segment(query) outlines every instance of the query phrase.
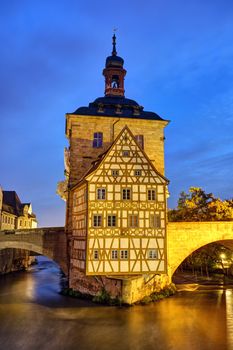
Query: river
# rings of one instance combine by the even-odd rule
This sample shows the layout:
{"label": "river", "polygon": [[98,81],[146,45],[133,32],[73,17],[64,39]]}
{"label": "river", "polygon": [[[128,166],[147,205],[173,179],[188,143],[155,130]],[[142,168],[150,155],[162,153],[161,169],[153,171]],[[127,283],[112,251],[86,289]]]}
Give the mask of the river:
{"label": "river", "polygon": [[0,277],[0,350],[84,350],[139,350],[143,349],[168,350],[233,350],[233,290],[206,286],[199,290],[179,292],[174,296],[146,306],[116,307],[100,306],[87,301],[78,300],[60,295],[60,272],[56,265],[46,259],[41,259],[38,265],[32,267],[31,271],[10,274]]}

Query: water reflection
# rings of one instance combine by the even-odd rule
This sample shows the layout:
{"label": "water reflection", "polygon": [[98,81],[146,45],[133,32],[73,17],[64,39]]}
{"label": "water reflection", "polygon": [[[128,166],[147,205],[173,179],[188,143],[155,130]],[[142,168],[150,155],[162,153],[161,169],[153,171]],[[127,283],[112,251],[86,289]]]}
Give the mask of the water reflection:
{"label": "water reflection", "polygon": [[226,293],[226,318],[227,334],[227,338],[228,348],[229,350],[233,349],[233,295],[232,290],[227,290]]}
{"label": "water reflection", "polygon": [[32,271],[0,277],[0,349],[47,350],[89,350],[109,350],[120,349],[139,350],[143,349],[170,350],[206,350],[233,349],[233,309],[232,290],[214,289],[210,290],[206,287],[202,290],[190,292],[180,292],[176,296],[148,306],[136,306],[127,308],[107,307],[94,305],[90,302],[65,297],[59,294],[60,271],[53,263],[46,261],[41,261],[38,266],[34,266]]}

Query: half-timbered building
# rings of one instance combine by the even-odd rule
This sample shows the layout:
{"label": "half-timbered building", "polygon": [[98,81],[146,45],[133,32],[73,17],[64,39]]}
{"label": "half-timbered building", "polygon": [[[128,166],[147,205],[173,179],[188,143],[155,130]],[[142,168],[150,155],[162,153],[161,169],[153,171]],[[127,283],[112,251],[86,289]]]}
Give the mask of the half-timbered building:
{"label": "half-timbered building", "polygon": [[69,146],[66,150],[65,169],[67,188],[64,193],[65,182],[59,187],[63,189],[62,197],[67,198],[66,227],[69,246],[70,266],[69,279],[70,287],[79,291],[93,293],[99,290],[103,284],[111,287],[124,278],[155,274],[166,274],[166,201],[168,180],[164,177],[164,129],[168,122],[153,112],[146,111],[135,101],[125,97],[124,80],[126,72],[123,59],[117,55],[114,34],[112,55],[107,57],[103,74],[105,78],[105,96],[98,98],[87,107],[80,107],[75,112],[66,114],[66,135],[69,141]]}
{"label": "half-timbered building", "polygon": [[81,181],[72,189],[73,203],[72,227],[73,237],[73,245],[71,262],[88,275],[112,275],[154,273],[165,273],[166,245],[166,189],[167,181],[155,168],[126,125],[107,152],[99,157]]}

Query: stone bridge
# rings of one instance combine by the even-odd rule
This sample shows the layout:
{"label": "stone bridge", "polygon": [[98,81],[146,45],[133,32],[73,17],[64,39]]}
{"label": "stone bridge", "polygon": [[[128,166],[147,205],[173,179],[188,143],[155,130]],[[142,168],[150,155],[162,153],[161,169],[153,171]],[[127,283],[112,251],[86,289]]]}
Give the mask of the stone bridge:
{"label": "stone bridge", "polygon": [[49,257],[59,265],[65,274],[69,273],[68,272],[67,247],[65,229],[64,227],[50,227],[44,228],[11,230],[4,230],[0,231],[0,249],[11,248],[16,248],[28,250]]}
{"label": "stone bridge", "polygon": [[[168,274],[171,279],[175,271],[182,262],[192,253],[196,250],[210,243],[217,242],[233,250],[233,221],[217,221],[213,222],[169,222],[167,232],[167,246]],[[67,245],[64,227],[50,227],[48,228],[42,228],[22,230],[10,230],[0,231],[0,249],[11,248],[16,248],[23,249],[47,256],[56,262],[67,275],[68,270]]]}
{"label": "stone bridge", "polygon": [[215,242],[219,243],[232,250],[233,250],[233,221],[214,221],[210,222],[168,222],[168,227],[167,234],[168,274],[171,279],[173,274],[180,264],[192,253],[196,250],[208,244]]}

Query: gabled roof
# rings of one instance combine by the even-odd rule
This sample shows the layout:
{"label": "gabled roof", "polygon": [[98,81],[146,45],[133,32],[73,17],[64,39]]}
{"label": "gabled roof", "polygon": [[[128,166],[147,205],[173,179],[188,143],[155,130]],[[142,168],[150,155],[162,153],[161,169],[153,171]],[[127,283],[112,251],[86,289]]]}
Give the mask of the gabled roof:
{"label": "gabled roof", "polygon": [[[14,191],[2,191],[3,195],[3,198],[2,209],[7,212],[13,214],[17,216],[19,216],[23,215],[23,210],[26,205],[30,207],[31,203],[21,203],[21,202],[16,192]],[[35,217],[35,214],[32,215]]]}
{"label": "gabled roof", "polygon": [[18,216],[21,211],[21,207],[22,205],[20,200],[16,192],[14,191],[3,191],[3,209],[6,211]]}
{"label": "gabled roof", "polygon": [[155,172],[163,181],[164,182],[168,184],[169,180],[159,172],[158,171],[150,160],[145,152],[141,147],[130,130],[127,125],[126,125],[119,134],[114,141],[111,146],[94,161],[89,169],[79,181],[77,184],[72,187],[72,189],[76,188],[78,186],[82,183],[87,180],[88,176],[89,176],[93,173],[100,167],[114,147],[118,142],[123,133],[126,131],[129,133],[133,140],[140,150],[152,168]]}

